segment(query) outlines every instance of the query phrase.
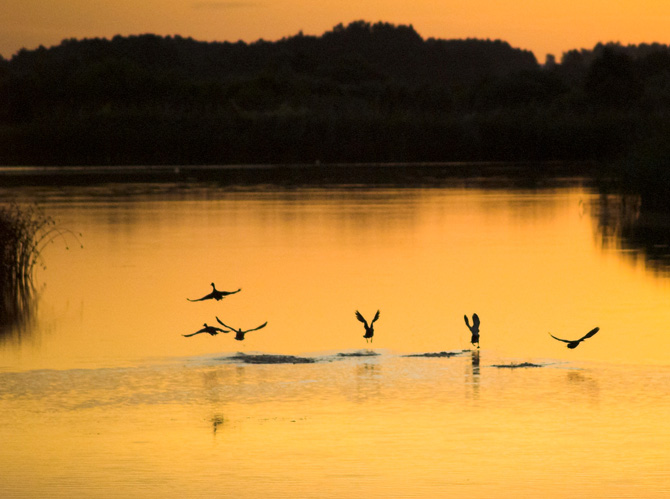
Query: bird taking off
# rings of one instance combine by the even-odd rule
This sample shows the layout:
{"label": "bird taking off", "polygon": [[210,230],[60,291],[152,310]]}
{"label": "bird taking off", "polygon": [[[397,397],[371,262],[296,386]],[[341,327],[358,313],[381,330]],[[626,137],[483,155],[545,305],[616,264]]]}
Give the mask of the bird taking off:
{"label": "bird taking off", "polygon": [[479,348],[479,332],[480,320],[477,314],[475,312],[472,317],[472,321],[473,323],[471,327],[467,315],[464,315],[465,322],[467,327],[468,327],[472,334],[471,339],[471,343]]}
{"label": "bird taking off", "polygon": [[244,340],[245,336],[248,332],[255,331],[264,328],[268,323],[267,321],[261,325],[255,328],[246,330],[238,329],[232,327],[225,324],[216,316],[216,320],[222,325],[230,330],[225,332],[229,332],[231,331],[236,333],[235,340],[242,341]]}
{"label": "bird taking off", "polygon": [[595,335],[599,331],[599,327],[596,327],[590,331],[583,337],[577,340],[569,340],[558,338],[550,333],[549,334],[551,337],[559,341],[567,343],[567,348],[573,349],[577,347],[582,341]]}
{"label": "bird taking off", "polygon": [[198,299],[186,299],[189,301],[194,302],[207,300],[212,299],[219,301],[229,295],[237,293],[242,290],[241,288],[235,291],[227,292],[229,291],[221,291],[217,290],[214,283],[211,283],[212,288],[212,292]]}
{"label": "bird taking off", "polygon": [[371,342],[373,338],[374,332],[374,328],[373,326],[374,322],[378,320],[380,315],[380,311],[378,310],[369,325],[358,309],[355,313],[357,319],[364,324],[365,329],[365,333],[363,337],[366,338],[366,342],[370,341]]}
{"label": "bird taking off", "polygon": [[182,335],[185,337],[191,337],[198,334],[205,333],[210,334],[212,337],[220,333],[228,333],[229,331],[213,326],[208,326],[207,323],[203,323],[203,328],[193,333]]}

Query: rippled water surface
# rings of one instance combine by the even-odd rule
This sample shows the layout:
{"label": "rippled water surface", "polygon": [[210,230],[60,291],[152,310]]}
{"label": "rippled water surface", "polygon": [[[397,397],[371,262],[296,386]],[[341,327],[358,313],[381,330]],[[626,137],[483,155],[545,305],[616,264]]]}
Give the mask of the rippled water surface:
{"label": "rippled water surface", "polygon": [[[23,320],[4,329],[0,345],[0,497],[18,497],[667,497],[670,492],[670,334],[670,292],[663,239],[655,239],[649,217],[634,199],[611,195],[583,178],[565,178],[519,183],[462,176],[402,185],[365,180],[319,185],[203,181],[0,187],[2,201],[39,202],[48,214],[81,235],[82,247],[57,241],[42,252],[46,269],[38,269],[39,292]],[[244,330],[269,322],[239,343],[231,334],[184,336],[217,319]],[[481,316],[481,349],[473,349],[463,314]],[[367,344],[355,310],[370,318],[380,309],[373,342]],[[243,290],[220,301],[187,302],[209,293],[212,280],[220,290]],[[601,330],[572,351],[548,334],[575,340],[597,325]]]}

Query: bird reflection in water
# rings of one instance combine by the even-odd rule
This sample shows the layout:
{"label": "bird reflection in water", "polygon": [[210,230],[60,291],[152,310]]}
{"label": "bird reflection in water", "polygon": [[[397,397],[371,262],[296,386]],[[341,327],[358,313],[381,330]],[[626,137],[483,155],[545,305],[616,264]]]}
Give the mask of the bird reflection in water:
{"label": "bird reflection in water", "polygon": [[381,366],[375,362],[363,362],[362,364],[358,364],[355,369],[356,377],[356,400],[359,401],[381,396]]}
{"label": "bird reflection in water", "polygon": [[478,350],[472,350],[471,353],[471,362],[473,375],[479,376],[480,356],[480,351]]}
{"label": "bird reflection in water", "polygon": [[600,391],[599,384],[596,378],[582,372],[574,370],[572,370],[567,373],[566,381],[568,386],[571,390],[573,395],[577,397],[582,397],[593,405],[598,405],[600,398]]}
{"label": "bird reflection in water", "polygon": [[466,386],[470,386],[472,390],[471,393],[471,397],[476,400],[479,398],[480,370],[480,353],[479,349],[472,349],[471,352],[471,360],[469,368],[466,372]]}
{"label": "bird reflection in water", "polygon": [[224,425],[225,421],[224,416],[220,414],[216,414],[210,419],[212,426],[214,436],[215,435],[216,435],[218,430],[220,426]]}

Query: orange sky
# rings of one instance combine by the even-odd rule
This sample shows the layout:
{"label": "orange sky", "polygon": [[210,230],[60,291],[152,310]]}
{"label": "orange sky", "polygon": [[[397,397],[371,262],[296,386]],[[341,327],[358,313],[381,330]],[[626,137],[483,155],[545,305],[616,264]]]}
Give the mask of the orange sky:
{"label": "orange sky", "polygon": [[21,48],[56,45],[64,38],[106,37],[146,33],[189,36],[202,41],[274,40],[295,34],[301,30],[306,34],[320,35],[337,24],[361,19],[372,22],[383,21],[395,24],[412,24],[423,38],[485,38],[506,40],[514,47],[532,50],[541,63],[549,52],[559,57],[564,51],[576,48],[590,48],[600,41],[618,41],[625,44],[647,42],[670,43],[670,3],[666,0],[565,0],[558,2],[531,0],[384,0],[181,0],[4,0],[0,20],[0,55],[8,59]]}

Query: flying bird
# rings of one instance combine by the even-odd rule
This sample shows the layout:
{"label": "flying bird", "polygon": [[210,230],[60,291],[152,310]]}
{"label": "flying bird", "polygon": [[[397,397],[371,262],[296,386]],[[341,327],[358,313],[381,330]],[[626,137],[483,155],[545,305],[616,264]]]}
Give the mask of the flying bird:
{"label": "flying bird", "polygon": [[569,340],[558,338],[550,333],[549,334],[551,337],[559,341],[567,343],[567,348],[573,349],[577,347],[582,341],[595,335],[599,331],[599,327],[596,327],[590,331],[583,337],[577,340]]}
{"label": "flying bird", "polygon": [[208,326],[207,323],[203,323],[203,328],[193,333],[184,335],[182,336],[187,337],[191,337],[198,334],[205,333],[210,334],[212,337],[220,333],[226,333],[231,332],[214,326]]}
{"label": "flying bird", "polygon": [[471,339],[471,343],[479,348],[479,332],[480,320],[477,314],[475,312],[472,317],[472,321],[473,323],[471,327],[467,315],[464,315],[465,322],[467,327],[468,327],[472,334]]}
{"label": "flying bird", "polygon": [[374,330],[373,326],[374,322],[378,320],[380,315],[380,311],[378,310],[369,325],[360,312],[357,310],[355,313],[357,319],[364,324],[365,329],[365,333],[363,337],[366,338],[366,342],[370,341],[371,342],[374,334]]}
{"label": "flying bird", "polygon": [[235,291],[221,291],[217,290],[214,283],[211,283],[212,288],[212,292],[198,299],[186,299],[193,302],[202,301],[210,299],[214,299],[218,301],[222,300],[226,296],[237,293],[242,290],[241,288]]}
{"label": "flying bird", "polygon": [[216,316],[216,320],[222,325],[230,330],[225,332],[231,332],[231,331],[236,333],[235,340],[242,341],[244,340],[246,334],[252,331],[255,331],[265,327],[268,323],[267,321],[261,325],[255,328],[246,330],[238,329],[232,327],[225,324]]}

